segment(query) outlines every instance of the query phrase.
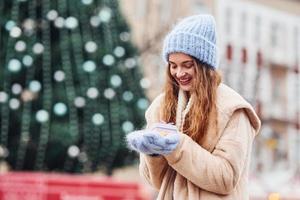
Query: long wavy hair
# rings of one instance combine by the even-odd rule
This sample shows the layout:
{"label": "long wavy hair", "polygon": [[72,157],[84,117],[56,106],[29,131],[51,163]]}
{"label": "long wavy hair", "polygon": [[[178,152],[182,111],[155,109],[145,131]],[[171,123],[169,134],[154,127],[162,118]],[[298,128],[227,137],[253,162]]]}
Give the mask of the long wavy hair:
{"label": "long wavy hair", "polygon": [[[217,88],[221,81],[221,76],[219,72],[213,69],[207,65],[192,57],[194,62],[195,72],[195,78],[193,82],[193,89],[194,90],[190,91],[190,95],[194,95],[193,103],[191,107],[184,120],[183,133],[188,135],[195,141],[200,144],[207,132],[210,123],[214,123],[217,128],[217,119],[216,98]],[[170,73],[170,67],[168,66],[167,72],[167,76],[164,91],[165,94],[161,112],[162,116],[162,120],[169,123],[176,123],[176,110],[178,101],[179,85]]]}

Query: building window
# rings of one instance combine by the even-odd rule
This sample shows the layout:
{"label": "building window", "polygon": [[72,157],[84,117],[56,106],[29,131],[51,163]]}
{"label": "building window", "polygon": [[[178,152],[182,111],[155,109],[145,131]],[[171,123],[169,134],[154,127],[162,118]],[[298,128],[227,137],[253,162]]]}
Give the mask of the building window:
{"label": "building window", "polygon": [[242,37],[243,39],[246,35],[247,29],[246,31],[247,21],[247,16],[245,12],[242,12],[241,16],[240,20],[241,18],[240,25],[241,30],[240,28],[241,39]]}
{"label": "building window", "polygon": [[298,73],[299,73],[299,68],[298,70],[299,64],[299,54],[298,54],[300,50],[299,44],[300,42],[300,38],[299,27],[295,27],[294,30],[294,52],[296,53],[295,60],[295,72]]}
{"label": "building window", "polygon": [[278,65],[274,64],[271,64],[271,68],[272,84],[271,82],[272,88],[272,106],[273,104],[272,111],[272,116],[278,119],[285,119],[287,115],[286,111],[287,105],[287,98],[286,100],[287,95],[286,86],[287,80],[287,76],[288,68],[285,66]]}
{"label": "building window", "polygon": [[241,53],[242,57],[242,63],[245,64],[246,64],[248,60],[247,50],[244,46],[242,49],[242,55]]}
{"label": "building window", "polygon": [[261,51],[257,51],[256,58],[256,60],[257,68],[261,69],[260,68],[262,67],[263,61],[262,55]]}
{"label": "building window", "polygon": [[261,34],[260,36],[261,32],[261,18],[260,16],[256,16],[255,19],[255,27],[256,29],[254,35],[254,42],[260,43],[258,42],[260,42]]}
{"label": "building window", "polygon": [[230,35],[231,31],[232,15],[232,9],[229,7],[227,7],[225,13],[225,30],[227,35]]}
{"label": "building window", "polygon": [[233,51],[232,46],[231,44],[228,44],[226,48],[226,56],[228,61],[231,61],[232,60],[232,56],[234,55],[232,55]]}
{"label": "building window", "polygon": [[272,22],[271,25],[271,46],[273,47],[277,47],[278,45],[278,38],[279,24],[276,22]]}

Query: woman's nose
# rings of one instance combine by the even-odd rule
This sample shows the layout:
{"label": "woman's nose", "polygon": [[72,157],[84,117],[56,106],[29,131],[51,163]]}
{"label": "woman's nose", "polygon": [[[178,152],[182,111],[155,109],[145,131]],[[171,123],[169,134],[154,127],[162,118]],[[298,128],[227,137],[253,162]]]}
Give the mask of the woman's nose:
{"label": "woman's nose", "polygon": [[177,74],[176,74],[178,78],[179,78],[185,75],[185,71],[184,70],[180,70],[180,68],[177,72]]}

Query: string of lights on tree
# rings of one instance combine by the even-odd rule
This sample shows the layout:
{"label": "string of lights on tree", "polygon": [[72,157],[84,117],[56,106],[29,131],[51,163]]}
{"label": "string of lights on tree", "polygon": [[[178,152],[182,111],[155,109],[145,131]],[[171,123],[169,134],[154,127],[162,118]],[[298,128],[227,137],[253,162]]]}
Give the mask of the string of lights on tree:
{"label": "string of lights on tree", "polygon": [[143,78],[138,67],[137,51],[131,43],[129,29],[119,9],[117,0],[62,0],[58,1],[42,0],[13,0],[0,2],[1,17],[0,36],[0,65],[0,103],[1,114],[0,121],[0,158],[6,160],[13,169],[20,170],[52,170],[72,172],[85,172],[103,169],[110,173],[113,168],[132,163],[135,155],[127,151],[124,141],[125,134],[135,129],[141,128],[144,123],[144,111],[149,106],[143,90],[149,87],[149,80]]}

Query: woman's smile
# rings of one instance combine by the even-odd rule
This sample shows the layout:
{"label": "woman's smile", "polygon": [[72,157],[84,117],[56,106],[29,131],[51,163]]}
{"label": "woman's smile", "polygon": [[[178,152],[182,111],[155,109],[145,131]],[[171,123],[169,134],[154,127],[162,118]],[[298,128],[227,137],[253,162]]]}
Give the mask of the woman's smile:
{"label": "woman's smile", "polygon": [[178,79],[176,80],[180,83],[178,84],[185,86],[190,84],[192,79],[191,77],[187,77],[185,78]]}

